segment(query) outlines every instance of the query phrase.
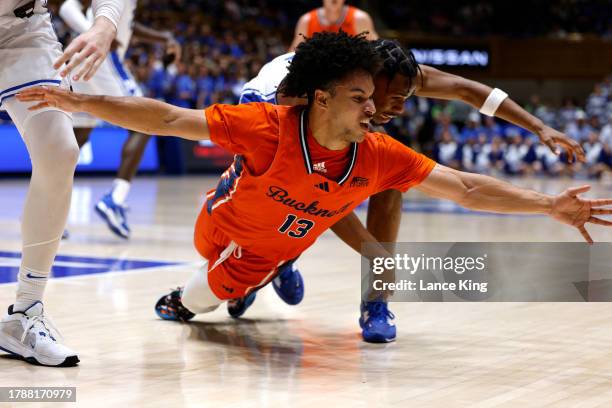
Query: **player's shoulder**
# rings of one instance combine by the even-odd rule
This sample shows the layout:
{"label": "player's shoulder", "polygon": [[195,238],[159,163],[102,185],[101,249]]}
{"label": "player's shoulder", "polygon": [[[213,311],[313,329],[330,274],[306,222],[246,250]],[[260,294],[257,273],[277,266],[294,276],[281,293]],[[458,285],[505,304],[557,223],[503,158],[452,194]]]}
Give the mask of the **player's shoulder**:
{"label": "player's shoulder", "polygon": [[318,8],[315,8],[301,15],[301,16],[298,20],[297,26],[303,25],[307,25],[310,21],[313,15],[317,13]]}
{"label": "player's shoulder", "polygon": [[391,150],[396,151],[411,151],[411,149],[398,141],[389,135],[381,132],[368,132],[362,143],[365,146],[369,149],[377,151],[387,151]]}
{"label": "player's shoulder", "polygon": [[288,106],[278,105],[267,102],[250,102],[237,105],[229,105],[243,110],[248,115],[252,115],[271,116],[279,119],[287,117],[297,117],[303,107],[297,106]]}

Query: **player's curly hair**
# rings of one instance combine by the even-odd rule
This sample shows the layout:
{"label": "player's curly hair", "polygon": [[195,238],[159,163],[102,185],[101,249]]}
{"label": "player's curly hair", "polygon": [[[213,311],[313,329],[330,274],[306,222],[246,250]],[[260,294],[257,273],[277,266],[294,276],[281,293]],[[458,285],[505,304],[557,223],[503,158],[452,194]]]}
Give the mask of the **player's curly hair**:
{"label": "player's curly hair", "polygon": [[278,91],[282,94],[289,97],[302,97],[306,95],[310,104],[317,89],[333,92],[335,84],[356,71],[364,71],[374,76],[381,67],[381,60],[378,53],[374,49],[371,42],[366,39],[366,32],[353,36],[341,31],[337,33],[331,33],[327,32],[315,33],[312,37],[308,38],[297,47],[295,55],[288,69],[288,73],[280,85]]}
{"label": "player's curly hair", "polygon": [[383,62],[381,73],[386,74],[391,80],[397,73],[410,78],[410,87],[412,87],[413,83],[417,78],[420,72],[422,80],[422,74],[421,69],[412,51],[405,48],[396,40],[389,40],[381,39],[373,41],[374,48]]}

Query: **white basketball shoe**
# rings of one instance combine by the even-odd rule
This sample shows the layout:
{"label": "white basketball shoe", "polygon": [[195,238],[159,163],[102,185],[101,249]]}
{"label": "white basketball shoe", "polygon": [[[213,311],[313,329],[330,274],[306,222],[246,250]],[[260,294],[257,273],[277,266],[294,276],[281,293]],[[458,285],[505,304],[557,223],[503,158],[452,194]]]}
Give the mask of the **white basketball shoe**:
{"label": "white basketball shoe", "polygon": [[68,367],[78,364],[79,359],[76,353],[59,342],[55,337],[61,337],[58,330],[54,327],[49,318],[45,316],[42,302],[37,301],[24,311],[13,311],[12,304],[8,310],[8,314],[0,322],[0,349],[23,358],[26,362],[39,365]]}

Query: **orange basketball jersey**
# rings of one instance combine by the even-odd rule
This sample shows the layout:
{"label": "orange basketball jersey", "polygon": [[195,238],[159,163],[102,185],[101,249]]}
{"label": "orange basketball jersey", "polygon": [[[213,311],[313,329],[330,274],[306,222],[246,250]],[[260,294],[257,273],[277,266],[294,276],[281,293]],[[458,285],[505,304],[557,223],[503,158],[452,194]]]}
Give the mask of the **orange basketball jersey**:
{"label": "orange basketball jersey", "polygon": [[357,31],[355,23],[355,16],[356,8],[351,6],[344,6],[342,15],[337,21],[325,26],[320,22],[324,20],[324,9],[320,7],[309,12],[310,16],[306,37],[310,37],[317,32],[339,32],[341,29],[348,34],[352,35],[356,35]]}
{"label": "orange basketball jersey", "polygon": [[[228,105],[213,105],[205,110],[212,141],[236,153],[234,163],[222,176],[216,189],[209,193],[196,225],[195,238],[196,247],[203,256],[210,259],[211,255],[206,243],[212,240],[224,245],[232,241],[242,248],[275,264],[295,258],[315,242],[316,238],[374,193],[392,188],[404,191],[421,182],[429,173],[436,163],[382,134],[370,132],[362,143],[352,143],[349,151],[350,161],[340,179],[334,181],[314,171],[307,143],[307,111],[302,107],[277,106],[264,103],[251,103],[236,106]],[[248,163],[256,157],[270,162],[266,169],[257,171]],[[271,128],[277,133],[269,134]]]}

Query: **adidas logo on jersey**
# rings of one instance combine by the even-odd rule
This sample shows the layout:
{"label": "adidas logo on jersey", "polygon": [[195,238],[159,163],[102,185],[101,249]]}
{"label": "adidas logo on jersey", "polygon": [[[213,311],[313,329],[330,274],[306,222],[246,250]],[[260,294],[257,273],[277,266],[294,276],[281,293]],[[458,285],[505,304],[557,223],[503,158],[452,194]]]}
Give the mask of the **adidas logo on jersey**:
{"label": "adidas logo on jersey", "polygon": [[313,170],[317,172],[323,173],[327,173],[327,170],[325,166],[325,162],[321,162],[319,163],[315,163],[313,166]]}
{"label": "adidas logo on jersey", "polygon": [[322,183],[313,185],[315,186],[315,187],[327,192],[329,192],[329,186],[328,182],[324,182]]}
{"label": "adidas logo on jersey", "polygon": [[369,183],[369,179],[367,178],[355,176],[356,177],[353,177],[350,183],[350,187],[367,187]]}

